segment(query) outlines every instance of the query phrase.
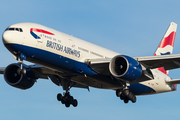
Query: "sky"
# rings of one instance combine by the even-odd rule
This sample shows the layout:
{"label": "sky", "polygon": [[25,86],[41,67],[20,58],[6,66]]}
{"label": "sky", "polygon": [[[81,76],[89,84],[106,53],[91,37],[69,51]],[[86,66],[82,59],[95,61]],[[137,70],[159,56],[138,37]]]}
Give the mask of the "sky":
{"label": "sky", "polygon": [[[83,0],[47,0],[43,1],[31,0],[2,0],[0,6],[0,33],[3,33],[4,31],[9,25],[17,23],[26,22],[38,23],[57,30],[74,36],[87,41],[117,52],[134,57],[141,56],[149,56],[153,55],[161,40],[170,23],[173,22],[180,24],[180,1],[178,0],[98,0],[91,0],[87,1]],[[9,86],[5,81],[3,75],[0,75],[0,119],[5,120],[41,120],[57,120],[61,119],[70,120],[97,120],[101,119],[106,120],[117,120],[121,119],[128,120],[136,119],[157,120],[162,119],[167,120],[180,118],[180,90],[173,92],[144,96],[137,96],[137,101],[135,104],[130,102],[126,104],[115,95],[115,91],[111,90],[98,89],[90,87],[90,92],[84,89],[74,88],[71,89],[71,93],[78,101],[78,107],[74,108],[74,107],[67,108],[59,102],[56,99],[57,94],[63,92],[62,88],[54,84],[49,80],[39,79],[32,88],[26,90],[22,90]],[[0,45],[0,54],[1,58],[0,67],[5,67],[10,64],[18,62],[12,57],[12,54],[6,49],[1,40]],[[173,54],[180,54],[180,31],[177,27],[176,39]],[[170,71],[169,76],[174,79],[176,78],[180,78],[180,69]]]}

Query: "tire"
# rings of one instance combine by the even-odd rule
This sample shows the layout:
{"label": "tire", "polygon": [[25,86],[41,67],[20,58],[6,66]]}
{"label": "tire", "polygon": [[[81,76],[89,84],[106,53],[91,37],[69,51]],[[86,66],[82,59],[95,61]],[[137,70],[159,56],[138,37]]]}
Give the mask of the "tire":
{"label": "tire", "polygon": [[70,107],[70,103],[68,102],[66,102],[65,105],[66,107]]}
{"label": "tire", "polygon": [[128,96],[130,92],[128,89],[127,89],[123,90],[123,92],[124,96]]}
{"label": "tire", "polygon": [[134,96],[132,92],[129,92],[128,96],[126,97],[131,100],[132,100]]}
{"label": "tire", "polygon": [[60,94],[57,94],[57,100],[60,101],[62,100],[62,94],[58,93]]}
{"label": "tire", "polygon": [[69,98],[69,102],[72,104],[74,99],[71,95]]}
{"label": "tire", "polygon": [[119,97],[120,97],[121,93],[121,90],[119,89],[117,90],[116,91],[116,96]]}
{"label": "tire", "polygon": [[121,94],[120,97],[121,100],[125,100],[123,99],[125,98],[123,94]]}
{"label": "tire", "polygon": [[130,101],[128,99],[124,99],[124,103],[128,104],[127,103]]}
{"label": "tire", "polygon": [[63,98],[61,101],[62,104],[65,104],[65,100]]}
{"label": "tire", "polygon": [[136,101],[137,100],[135,95],[133,95],[132,99],[132,103],[135,103]]}
{"label": "tire", "polygon": [[75,107],[77,107],[78,103],[76,99],[74,99],[73,102],[72,106],[73,105]]}

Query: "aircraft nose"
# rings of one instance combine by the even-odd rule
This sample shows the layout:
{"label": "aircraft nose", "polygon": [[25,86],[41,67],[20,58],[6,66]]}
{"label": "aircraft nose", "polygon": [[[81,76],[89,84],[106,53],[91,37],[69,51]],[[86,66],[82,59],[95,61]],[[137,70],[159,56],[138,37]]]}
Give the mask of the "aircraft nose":
{"label": "aircraft nose", "polygon": [[2,36],[3,43],[6,44],[11,42],[13,37],[12,38],[12,33],[8,32],[10,31],[5,31]]}

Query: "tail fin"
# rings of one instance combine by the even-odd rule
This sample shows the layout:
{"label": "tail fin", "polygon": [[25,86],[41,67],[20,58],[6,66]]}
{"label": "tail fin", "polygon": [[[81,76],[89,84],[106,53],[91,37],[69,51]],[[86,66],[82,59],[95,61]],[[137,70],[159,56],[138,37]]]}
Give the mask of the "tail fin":
{"label": "tail fin", "polygon": [[[156,56],[157,55],[168,55],[172,54],[174,45],[175,38],[177,26],[177,24],[173,22],[171,22],[170,25],[161,41],[157,49],[158,50],[156,50],[154,55]],[[165,71],[164,67],[160,67],[159,69],[158,67],[158,70],[168,75],[168,71]]]}

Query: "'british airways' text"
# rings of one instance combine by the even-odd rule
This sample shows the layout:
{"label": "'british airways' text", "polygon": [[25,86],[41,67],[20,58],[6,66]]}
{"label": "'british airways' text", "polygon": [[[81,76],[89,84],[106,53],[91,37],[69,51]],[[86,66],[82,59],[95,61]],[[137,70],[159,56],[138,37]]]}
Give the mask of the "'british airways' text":
{"label": "'british airways' text", "polygon": [[69,47],[64,46],[60,44],[53,42],[49,40],[47,40],[46,48],[47,47],[57,50],[58,51],[60,51],[66,53],[70,55],[74,55],[74,56],[79,58],[80,56],[80,51],[78,51]]}

